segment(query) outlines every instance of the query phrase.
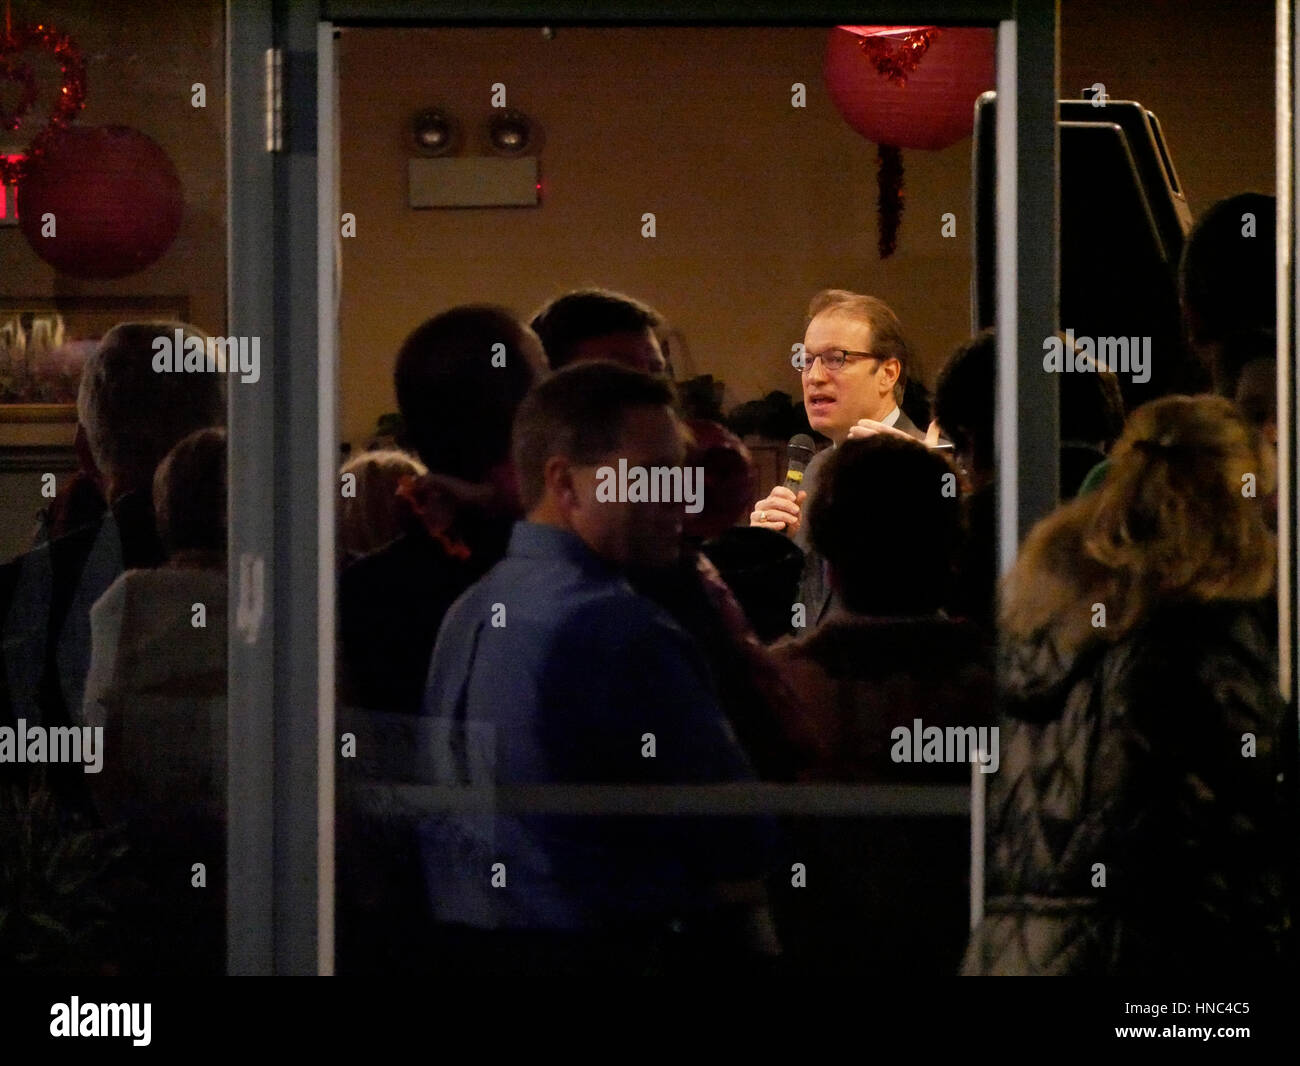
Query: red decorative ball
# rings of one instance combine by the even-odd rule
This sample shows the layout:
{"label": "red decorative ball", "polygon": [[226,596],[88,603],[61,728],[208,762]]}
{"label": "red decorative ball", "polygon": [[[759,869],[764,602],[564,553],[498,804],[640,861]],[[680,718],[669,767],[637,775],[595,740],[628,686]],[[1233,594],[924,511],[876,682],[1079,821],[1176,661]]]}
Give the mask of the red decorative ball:
{"label": "red decorative ball", "polygon": [[874,144],[917,149],[942,149],[970,135],[973,128],[974,103],[980,94],[995,87],[995,57],[994,30],[981,28],[837,27],[830,32],[825,63],[825,79],[831,100],[849,125]]}
{"label": "red decorative ball", "polygon": [[179,232],[184,206],[183,190],[177,170],[163,149],[146,135],[127,126],[73,127],[53,134],[29,163],[18,187],[18,212],[22,231],[37,255],[66,275],[81,278],[117,278],[136,272],[159,260]]}

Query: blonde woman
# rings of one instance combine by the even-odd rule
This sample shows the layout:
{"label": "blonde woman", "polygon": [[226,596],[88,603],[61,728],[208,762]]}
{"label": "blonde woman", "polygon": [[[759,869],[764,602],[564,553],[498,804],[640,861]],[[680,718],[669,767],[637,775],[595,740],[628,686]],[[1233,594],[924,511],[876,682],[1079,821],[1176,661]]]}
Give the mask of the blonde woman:
{"label": "blonde woman", "polygon": [[1293,774],[1291,743],[1275,681],[1275,651],[1265,602],[1274,581],[1274,546],[1252,488],[1260,467],[1253,432],[1232,406],[1221,398],[1177,396],[1137,409],[1112,454],[1113,464],[1101,489],[1060,509],[1033,529],[1004,588],[1001,768],[990,784],[986,914],[968,946],[964,971],[973,974],[1244,974],[1282,965],[1290,930],[1282,867],[1295,846],[1281,792]]}
{"label": "blonde woman", "polygon": [[351,493],[345,491],[340,498],[338,533],[339,549],[347,562],[381,548],[405,532],[413,512],[399,491],[403,478],[421,478],[427,473],[427,467],[412,455],[396,449],[366,451],[346,462],[339,471],[345,480],[350,474],[356,480]]}

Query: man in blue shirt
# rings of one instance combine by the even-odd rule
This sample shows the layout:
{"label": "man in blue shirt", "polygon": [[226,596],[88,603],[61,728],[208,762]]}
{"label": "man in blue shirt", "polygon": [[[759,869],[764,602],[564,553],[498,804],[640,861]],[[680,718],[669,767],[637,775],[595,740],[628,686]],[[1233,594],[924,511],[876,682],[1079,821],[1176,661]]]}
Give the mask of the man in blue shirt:
{"label": "man in blue shirt", "polygon": [[[610,494],[610,469],[666,470],[681,464],[684,449],[667,384],[613,364],[597,362],[568,367],[537,386],[521,406],[514,425],[513,455],[527,518],[514,527],[507,556],[453,605],[438,633],[424,703],[435,783],[475,786],[543,784],[701,784],[751,780],[752,771],[716,701],[707,665],[687,634],[660,607],[634,592],[621,573],[626,565],[669,565],[679,553],[683,501],[641,502],[631,490]],[[459,937],[467,957],[485,958],[506,944],[515,970],[652,970],[669,929],[699,931],[711,938],[720,927],[745,928],[739,952],[776,953],[761,884],[771,827],[763,818],[738,817],[554,815],[487,811],[450,813],[427,818],[420,834],[434,918]]]}

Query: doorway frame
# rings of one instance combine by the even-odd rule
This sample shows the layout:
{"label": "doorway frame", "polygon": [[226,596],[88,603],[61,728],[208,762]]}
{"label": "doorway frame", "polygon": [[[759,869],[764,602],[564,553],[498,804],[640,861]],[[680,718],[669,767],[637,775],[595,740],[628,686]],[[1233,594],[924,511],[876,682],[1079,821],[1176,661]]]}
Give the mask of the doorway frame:
{"label": "doorway frame", "polygon": [[[1057,331],[1059,155],[1056,115],[1059,72],[1059,0],[937,0],[802,4],[795,19],[781,2],[529,2],[473,4],[427,0],[324,0],[320,3],[227,0],[229,333],[261,337],[264,359],[261,383],[230,389],[229,523],[230,555],[229,709],[227,915],[229,973],[331,974],[334,966],[334,510],[337,493],[337,322],[338,158],[334,32],[344,26],[556,25],[765,26],[916,23],[996,27],[998,57],[997,198],[998,246],[998,386],[996,410],[999,478],[999,560],[1005,571],[1028,529],[1057,504],[1057,379],[1040,371],[1041,339]],[[982,906],[982,846],[972,851],[972,921]]]}

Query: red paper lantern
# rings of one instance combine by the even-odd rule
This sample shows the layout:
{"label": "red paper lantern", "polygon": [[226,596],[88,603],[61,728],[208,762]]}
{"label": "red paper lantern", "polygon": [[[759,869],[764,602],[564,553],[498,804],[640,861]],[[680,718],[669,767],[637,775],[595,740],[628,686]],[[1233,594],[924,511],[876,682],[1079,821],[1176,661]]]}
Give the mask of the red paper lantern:
{"label": "red paper lantern", "polygon": [[22,231],[37,255],[63,273],[77,278],[117,278],[136,272],[156,262],[176,238],[182,218],[184,202],[181,181],[174,165],[159,145],[141,132],[122,126],[73,127],[52,135],[41,153],[31,160],[18,187],[18,212]]}
{"label": "red paper lantern", "polygon": [[844,26],[830,31],[825,66],[825,80],[833,103],[851,127],[878,145],[878,170],[881,259],[894,252],[904,203],[901,148],[942,149],[971,134],[975,99],[995,84],[995,44],[993,30],[926,27],[878,27]]}
{"label": "red paper lantern", "polygon": [[876,27],[837,27],[830,32],[825,63],[825,79],[832,102],[851,127],[877,145],[933,150],[945,148],[972,134],[974,105],[980,94],[995,87],[995,31],[982,28]]}

